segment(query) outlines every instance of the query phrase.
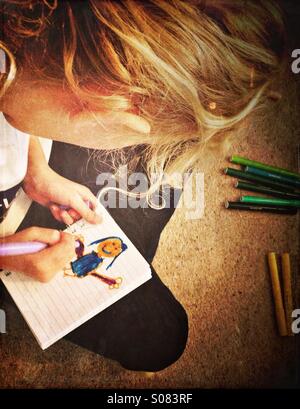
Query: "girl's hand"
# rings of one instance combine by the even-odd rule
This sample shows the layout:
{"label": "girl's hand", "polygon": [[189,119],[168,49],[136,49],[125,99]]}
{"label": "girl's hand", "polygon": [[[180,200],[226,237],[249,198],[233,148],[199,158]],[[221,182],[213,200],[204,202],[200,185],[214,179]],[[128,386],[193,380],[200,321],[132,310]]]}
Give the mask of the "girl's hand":
{"label": "girl's hand", "polygon": [[[35,201],[40,204],[48,207],[55,218],[59,221],[69,225],[78,220],[82,217],[90,223],[101,223],[101,216],[95,212],[98,202],[96,198],[87,187],[71,181],[61,176],[52,170],[48,165],[36,168],[31,166],[28,171],[23,183],[23,187],[28,196]],[[68,209],[61,209],[58,205],[62,205]],[[92,208],[89,208],[89,202]]]}
{"label": "girl's hand", "polygon": [[61,270],[76,257],[75,246],[75,237],[70,234],[51,229],[36,227],[31,227],[12,235],[1,239],[2,244],[3,243],[29,241],[40,241],[48,244],[47,248],[37,253],[17,256],[8,256],[0,257],[0,268],[23,273],[36,279],[41,282],[47,282],[51,280],[57,272]]}

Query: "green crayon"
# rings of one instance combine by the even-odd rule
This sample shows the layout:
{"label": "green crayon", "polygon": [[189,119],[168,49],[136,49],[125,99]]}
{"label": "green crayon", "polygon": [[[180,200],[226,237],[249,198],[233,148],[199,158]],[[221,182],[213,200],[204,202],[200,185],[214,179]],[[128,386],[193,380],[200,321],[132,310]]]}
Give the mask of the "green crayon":
{"label": "green crayon", "polygon": [[244,182],[240,180],[238,180],[235,185],[235,187],[239,189],[244,190],[261,193],[272,196],[277,197],[281,197],[287,199],[295,199],[300,200],[300,192],[299,194],[295,194],[275,189],[265,186],[256,185],[252,183]]}
{"label": "green crayon", "polygon": [[295,188],[300,189],[300,178],[299,180],[295,178],[289,177],[291,176],[282,175],[261,169],[250,166],[246,166],[245,168],[245,172],[248,173],[262,177],[269,179],[272,181],[284,184],[295,186]]}
{"label": "green crayon", "polygon": [[239,170],[232,168],[227,168],[223,171],[228,175],[240,179],[245,179],[253,182],[259,185],[272,187],[272,188],[280,190],[284,192],[296,193],[293,187],[291,186],[282,185],[282,184],[271,181],[268,179]]}
{"label": "green crayon", "polygon": [[297,213],[297,209],[291,207],[275,206],[267,205],[251,204],[238,202],[234,202],[226,201],[225,204],[225,208],[235,210],[251,211],[256,212],[265,212],[270,213],[285,214],[289,214],[294,215]]}
{"label": "green crayon", "polygon": [[278,199],[280,198],[270,198],[255,196],[242,196],[239,201],[243,203],[254,204],[268,205],[279,206],[292,207],[296,208],[300,208],[300,200]]}
{"label": "green crayon", "polygon": [[292,177],[296,179],[300,180],[300,173],[293,172],[286,169],[270,165],[265,164],[261,162],[255,161],[236,155],[232,155],[230,159],[231,162],[237,164],[245,166],[250,166],[272,172]]}

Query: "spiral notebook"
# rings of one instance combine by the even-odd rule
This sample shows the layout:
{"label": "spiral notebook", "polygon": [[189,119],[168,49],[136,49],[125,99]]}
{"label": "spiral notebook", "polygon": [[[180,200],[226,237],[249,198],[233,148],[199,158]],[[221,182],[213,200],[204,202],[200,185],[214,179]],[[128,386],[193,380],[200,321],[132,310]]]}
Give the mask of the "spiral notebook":
{"label": "spiral notebook", "polygon": [[103,206],[100,205],[103,218],[102,224],[93,225],[81,220],[65,230],[75,235],[77,239],[76,258],[53,278],[49,283],[41,283],[27,276],[16,272],[4,271],[0,273],[1,278],[24,318],[42,349],[45,349],[94,316],[113,304],[151,278],[151,271],[150,266]]}

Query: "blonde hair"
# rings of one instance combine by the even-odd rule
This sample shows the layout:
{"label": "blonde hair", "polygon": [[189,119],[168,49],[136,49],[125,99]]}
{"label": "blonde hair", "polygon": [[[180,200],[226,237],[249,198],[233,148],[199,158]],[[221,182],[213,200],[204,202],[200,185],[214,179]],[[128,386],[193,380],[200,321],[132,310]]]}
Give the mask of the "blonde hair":
{"label": "blonde hair", "polygon": [[182,172],[193,169],[205,147],[219,146],[226,138],[227,133],[240,123],[263,99],[264,91],[279,69],[282,56],[283,34],[283,20],[277,1],[265,0],[250,1],[244,0],[151,0],[147,1],[127,0],[92,0],[81,2],[50,0],[5,0],[0,4],[5,21],[1,45],[10,57],[10,69],[5,88],[13,79],[16,67],[26,66],[49,82],[63,81],[74,93],[83,110],[118,111],[136,112],[151,123],[151,137],[141,137],[148,172],[156,174]]}

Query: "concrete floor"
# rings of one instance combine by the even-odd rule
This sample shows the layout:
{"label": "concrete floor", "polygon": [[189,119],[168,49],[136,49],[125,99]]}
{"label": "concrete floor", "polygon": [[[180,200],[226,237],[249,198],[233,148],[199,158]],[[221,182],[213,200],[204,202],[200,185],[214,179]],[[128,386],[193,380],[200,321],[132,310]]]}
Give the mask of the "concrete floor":
{"label": "concrete floor", "polygon": [[[300,142],[300,75],[290,75],[278,87],[284,96],[277,102],[270,100],[264,114],[260,111],[248,119],[227,153],[200,165],[200,170],[205,172],[205,208],[204,217],[198,220],[186,220],[184,209],[177,209],[162,235],[154,263],[157,272],[184,306],[189,314],[190,332],[187,348],[177,363],[152,377],[124,370],[116,363],[102,358],[64,341],[60,341],[45,351],[40,349],[20,315],[13,307],[9,313],[15,318],[8,323],[8,334],[0,337],[0,387],[67,388],[85,387],[90,388],[180,387],[229,388],[295,387],[300,378],[299,371],[299,336],[284,338],[278,336],[274,314],[269,274],[266,263],[266,252],[273,251],[280,253],[287,251],[291,254],[295,285],[295,306],[300,307],[299,288],[300,281],[299,256],[299,216],[286,216],[266,214],[231,212],[223,208],[224,199],[236,199],[239,195],[233,186],[233,179],[222,174],[222,169],[229,165],[227,157],[234,153],[297,171],[297,146]],[[188,258],[183,258],[182,253],[188,244],[193,250]]]}

